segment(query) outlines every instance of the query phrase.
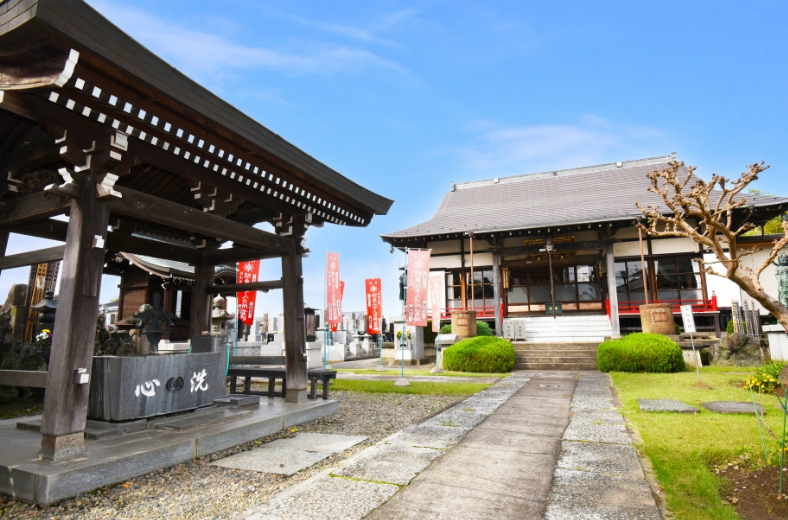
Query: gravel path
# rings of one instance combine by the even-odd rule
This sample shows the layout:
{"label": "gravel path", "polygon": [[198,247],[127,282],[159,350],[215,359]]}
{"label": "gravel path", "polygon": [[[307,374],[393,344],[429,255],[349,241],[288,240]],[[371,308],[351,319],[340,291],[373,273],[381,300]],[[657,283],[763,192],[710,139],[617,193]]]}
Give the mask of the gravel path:
{"label": "gravel path", "polygon": [[46,508],[0,496],[0,518],[101,519],[178,518],[228,518],[263,501],[270,496],[310,477],[367,447],[371,444],[407,426],[421,421],[459,400],[458,396],[375,394],[335,391],[331,396],[340,402],[340,412],[332,416],[298,426],[298,431],[368,436],[370,439],[344,452],[336,454],[313,466],[290,477],[209,466],[208,462],[254,448],[266,442],[295,435],[296,431],[287,431],[200,459],[162,470],[67,500]]}

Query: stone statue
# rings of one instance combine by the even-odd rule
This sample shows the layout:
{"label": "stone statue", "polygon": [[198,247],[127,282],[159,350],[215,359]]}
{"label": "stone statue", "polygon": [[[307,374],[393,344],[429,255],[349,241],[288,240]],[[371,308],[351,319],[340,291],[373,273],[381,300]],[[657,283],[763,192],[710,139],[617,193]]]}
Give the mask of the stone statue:
{"label": "stone statue", "polygon": [[[48,366],[40,354],[37,344],[18,343],[16,337],[11,333],[10,314],[4,313],[0,315],[0,369],[11,370],[46,371]],[[0,386],[0,402],[8,401],[18,397],[25,398],[31,396],[30,388],[22,387]]]}
{"label": "stone statue", "polygon": [[154,354],[158,352],[158,345],[163,335],[162,322],[166,322],[171,326],[173,326],[172,318],[175,316],[167,310],[162,309],[160,304],[161,296],[159,293],[155,293],[153,299],[153,305],[146,304],[140,307],[140,311],[132,315],[132,319],[137,320],[136,328],[147,337],[151,345],[151,350]]}
{"label": "stone statue", "polygon": [[775,272],[778,282],[778,299],[782,305],[788,307],[788,255],[784,251],[779,253],[777,259]]}

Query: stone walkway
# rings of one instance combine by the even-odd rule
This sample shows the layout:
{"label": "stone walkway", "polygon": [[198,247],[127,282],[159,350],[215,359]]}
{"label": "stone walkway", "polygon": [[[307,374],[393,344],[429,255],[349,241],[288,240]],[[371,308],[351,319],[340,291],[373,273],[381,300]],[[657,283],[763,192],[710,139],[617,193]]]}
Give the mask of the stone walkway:
{"label": "stone walkway", "polygon": [[620,412],[616,409],[611,392],[609,376],[598,372],[581,372],[571,403],[571,417],[561,442],[561,448],[545,515],[547,520],[582,519],[628,519],[659,520],[661,516]]}
{"label": "stone walkway", "polygon": [[518,372],[425,422],[405,429],[347,460],[341,467],[326,471],[281,493],[236,518],[247,520],[267,520],[291,518],[453,519],[502,518],[534,519],[627,518],[660,519],[659,514],[620,414],[613,403],[608,376],[597,372],[556,371],[552,372]]}

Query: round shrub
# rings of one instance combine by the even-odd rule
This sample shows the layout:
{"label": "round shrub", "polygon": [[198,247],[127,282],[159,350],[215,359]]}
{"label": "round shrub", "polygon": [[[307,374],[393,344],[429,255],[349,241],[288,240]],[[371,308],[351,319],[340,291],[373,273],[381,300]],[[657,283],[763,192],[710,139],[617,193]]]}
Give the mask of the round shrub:
{"label": "round shrub", "polygon": [[465,372],[488,373],[498,373],[509,372],[513,370],[515,361],[515,354],[512,345],[509,341],[492,336],[477,336],[477,337],[465,339],[443,351],[443,365],[446,370]]}
{"label": "round shrub", "polygon": [[[477,321],[477,336],[492,336],[494,335],[491,328],[487,322]],[[440,330],[441,334],[451,334],[451,324],[447,324],[442,326]]]}
{"label": "round shrub", "polygon": [[477,336],[493,336],[492,330],[490,326],[487,322],[481,321],[477,321],[476,326],[477,324]]}
{"label": "round shrub", "polygon": [[634,333],[619,340],[612,340],[606,341],[599,346],[597,353],[597,364],[600,371],[607,372],[611,371],[628,372],[652,372],[656,373],[675,372],[684,370],[685,364],[681,349],[675,342],[659,334]]}

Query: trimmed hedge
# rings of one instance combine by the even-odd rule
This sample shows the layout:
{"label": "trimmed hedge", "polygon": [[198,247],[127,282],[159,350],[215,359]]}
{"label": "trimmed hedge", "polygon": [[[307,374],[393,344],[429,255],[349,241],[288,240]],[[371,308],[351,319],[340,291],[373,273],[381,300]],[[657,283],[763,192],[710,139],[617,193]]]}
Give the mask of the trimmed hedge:
{"label": "trimmed hedge", "polygon": [[666,337],[658,334],[635,333],[626,336],[619,340],[609,340],[602,343],[599,347],[597,353],[597,364],[600,371],[605,372],[613,371],[622,372],[649,372],[660,373],[684,371],[685,364],[681,348],[673,341]]}
{"label": "trimmed hedge", "polygon": [[[494,336],[493,332],[491,328],[487,322],[481,321],[477,321],[477,336]],[[440,330],[441,334],[451,334],[451,324],[447,324],[442,326]]]}
{"label": "trimmed hedge", "polygon": [[486,373],[501,373],[513,371],[515,360],[515,354],[512,345],[509,341],[492,336],[477,336],[479,337],[465,339],[448,348],[443,351],[443,366],[446,370],[463,372]]}

